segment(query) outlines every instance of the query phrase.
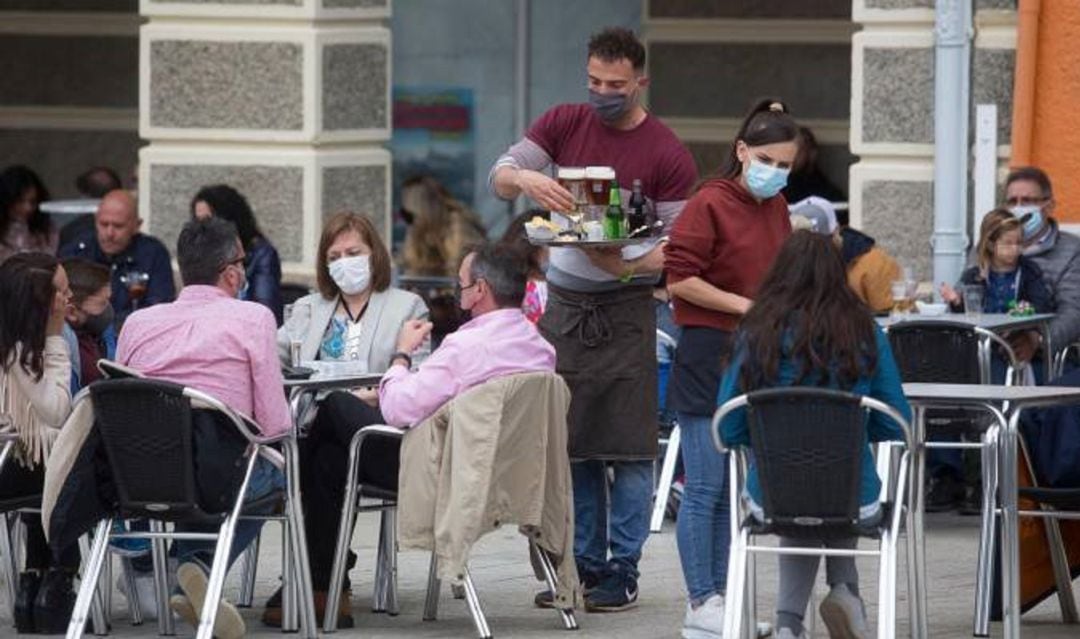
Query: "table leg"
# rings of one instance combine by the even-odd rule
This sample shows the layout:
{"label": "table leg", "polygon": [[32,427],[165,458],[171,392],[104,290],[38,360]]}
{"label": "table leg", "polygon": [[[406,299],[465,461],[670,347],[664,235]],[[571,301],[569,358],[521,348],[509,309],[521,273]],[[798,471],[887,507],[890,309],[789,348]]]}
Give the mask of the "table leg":
{"label": "table leg", "polygon": [[1043,340],[1043,350],[1045,371],[1044,384],[1049,384],[1051,379],[1055,377],[1054,364],[1054,357],[1055,353],[1051,338],[1050,322],[1042,322],[1040,325],[1040,330]]}
{"label": "table leg", "polygon": [[1006,428],[1000,433],[999,446],[1000,463],[999,468],[999,482],[1001,494],[1002,558],[1002,583],[1003,635],[1004,639],[1020,639],[1019,546],[1018,516],[1017,511],[1018,493],[1017,436],[1020,410],[1015,409],[1010,413]]}
{"label": "table leg", "polygon": [[914,639],[924,639],[929,638],[926,581],[924,509],[926,437],[925,416],[926,408],[913,404],[913,471],[909,476],[908,492],[910,513],[908,534],[911,541],[908,545],[910,550],[908,558],[908,578],[912,585],[913,598],[910,602],[911,620],[911,634]]}

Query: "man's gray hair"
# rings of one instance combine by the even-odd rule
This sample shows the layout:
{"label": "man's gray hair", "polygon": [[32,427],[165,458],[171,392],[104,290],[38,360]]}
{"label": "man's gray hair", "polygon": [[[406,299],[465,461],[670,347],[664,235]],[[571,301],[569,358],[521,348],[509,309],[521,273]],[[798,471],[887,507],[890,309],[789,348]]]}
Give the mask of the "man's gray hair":
{"label": "man's gray hair", "polygon": [[500,308],[520,308],[524,299],[527,281],[525,257],[507,245],[488,243],[479,246],[470,253],[473,257],[470,267],[470,276],[473,283],[482,278],[491,289],[495,301]]}
{"label": "man's gray hair", "polygon": [[184,285],[216,285],[221,272],[229,263],[239,257],[240,251],[237,230],[232,223],[216,216],[201,220],[193,220],[184,225],[177,242],[177,260],[182,280]]}

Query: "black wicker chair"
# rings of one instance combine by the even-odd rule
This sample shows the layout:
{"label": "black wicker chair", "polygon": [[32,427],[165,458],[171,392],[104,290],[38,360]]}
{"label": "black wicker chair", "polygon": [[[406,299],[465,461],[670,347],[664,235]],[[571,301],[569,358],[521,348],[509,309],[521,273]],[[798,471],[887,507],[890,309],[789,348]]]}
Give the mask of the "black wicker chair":
{"label": "black wicker chair", "polygon": [[[285,469],[281,456],[267,445],[275,440],[260,437],[253,425],[219,401],[199,391],[160,380],[134,378],[100,381],[90,386],[89,395],[94,401],[95,428],[99,434],[109,475],[117,493],[116,516],[123,519],[144,518],[151,521],[150,532],[111,533],[112,517],[99,521],[67,635],[75,639],[82,634],[89,605],[94,595],[110,538],[151,538],[154,542],[154,561],[158,592],[159,620],[163,634],[171,634],[172,614],[165,608],[167,580],[163,539],[216,539],[217,543],[207,593],[196,637],[210,639],[228,566],[228,557],[237,521],[245,512],[283,500],[280,492],[246,505],[243,498],[257,458],[262,457]],[[197,484],[193,421],[197,410],[209,411],[214,418],[236,428],[239,455],[229,482],[233,489],[205,491]],[[287,497],[285,503],[291,564],[285,574],[295,576],[301,603],[304,637],[315,637],[316,631],[300,505]],[[165,523],[219,523],[219,532],[211,533],[166,531]]]}
{"label": "black wicker chair", "polygon": [[[911,438],[909,424],[898,412],[880,401],[840,391],[807,387],[790,387],[762,390],[737,397],[723,404],[714,414],[712,432],[717,451],[727,452],[718,428],[724,418],[735,411],[745,409],[752,446],[733,448],[729,464],[732,535],[725,613],[724,636],[740,637],[754,615],[754,604],[746,595],[753,592],[753,554],[812,554],[820,556],[878,556],[879,563],[878,637],[894,636],[896,621],[896,548],[910,463]],[[866,445],[866,420],[873,411],[883,414],[898,423],[906,436],[897,471],[884,478],[883,494],[894,498],[881,504],[882,514],[879,524],[867,527],[860,523],[860,492],[863,452]],[[822,548],[789,548],[751,544],[751,535],[777,535],[823,539],[834,537],[865,537],[879,540],[878,550]],[[743,495],[750,451],[755,461],[762,493],[761,514],[749,514]]]}

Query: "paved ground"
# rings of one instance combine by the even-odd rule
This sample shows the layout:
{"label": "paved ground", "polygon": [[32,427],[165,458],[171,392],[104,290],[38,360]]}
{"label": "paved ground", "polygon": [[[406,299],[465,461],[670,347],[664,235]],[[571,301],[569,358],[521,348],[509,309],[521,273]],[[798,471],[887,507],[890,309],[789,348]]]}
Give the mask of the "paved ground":
{"label": "paved ground", "polygon": [[[580,631],[570,634],[564,632],[554,612],[535,609],[530,602],[538,586],[529,569],[525,540],[511,530],[499,531],[485,538],[476,548],[470,566],[493,632],[498,637],[617,637],[621,639],[678,637],[685,601],[673,530],[670,523],[663,533],[651,536],[643,558],[640,605],[635,610],[617,614],[579,614]],[[473,637],[473,630],[464,602],[453,600],[446,588],[440,604],[440,621],[423,623],[421,617],[428,558],[422,553],[402,552],[399,561],[399,594],[402,613],[396,617],[369,613],[377,515],[362,515],[355,539],[361,562],[353,574],[357,628],[337,633],[342,637],[388,638],[393,637]],[[978,532],[975,518],[939,516],[929,518],[930,531],[928,552],[931,637],[970,637],[975,558]],[[1055,598],[1023,616],[1024,637],[1061,638],[1080,636],[1080,628],[1061,626]],[[258,577],[257,606],[276,588],[280,555],[273,542],[280,538],[275,526],[269,526]],[[759,591],[761,618],[771,617],[775,577],[775,560],[763,557],[759,562]],[[124,599],[117,595],[114,637],[155,636],[156,625],[131,626],[127,621]],[[872,561],[860,559],[863,587],[874,613],[876,571]],[[251,636],[276,637],[278,632],[260,626],[260,608],[245,611]],[[898,637],[907,633],[903,551],[898,565],[901,578],[898,614],[901,620]],[[12,635],[7,605],[0,614],[0,636]],[[192,631],[181,622],[178,627],[179,636],[190,636]],[[827,636],[819,620],[814,637]],[[821,577],[816,601],[826,594]],[[236,597],[235,581],[228,588],[229,597]],[[991,636],[1000,636],[1000,625],[994,624]]]}

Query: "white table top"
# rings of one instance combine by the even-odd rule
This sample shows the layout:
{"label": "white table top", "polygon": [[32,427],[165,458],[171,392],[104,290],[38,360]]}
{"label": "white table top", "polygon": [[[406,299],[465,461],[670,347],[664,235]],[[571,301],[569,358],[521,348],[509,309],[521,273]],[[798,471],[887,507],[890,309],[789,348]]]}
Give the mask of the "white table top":
{"label": "white table top", "polygon": [[1042,406],[1074,402],[1080,403],[1080,387],[1058,386],[1018,386],[924,383],[905,383],[902,388],[909,401],[925,405],[939,404],[953,406],[964,404],[994,404],[1008,402],[1014,407],[1025,407]]}
{"label": "white table top", "polygon": [[315,375],[306,379],[284,379],[284,387],[289,390],[298,389],[310,391],[356,388],[374,386],[378,386],[384,376],[380,373],[360,373],[349,375],[335,375],[331,376]]}
{"label": "white table top", "polygon": [[988,330],[995,331],[1036,325],[1052,320],[1055,315],[1050,313],[1038,314],[1023,316],[1015,316],[1002,313],[983,313],[973,316],[969,316],[963,313],[948,313],[941,315],[924,315],[914,314],[904,317],[883,317],[877,318],[878,324],[883,327],[889,327],[908,322],[941,322],[960,323],[977,326]]}

